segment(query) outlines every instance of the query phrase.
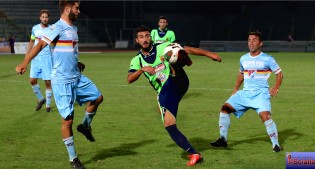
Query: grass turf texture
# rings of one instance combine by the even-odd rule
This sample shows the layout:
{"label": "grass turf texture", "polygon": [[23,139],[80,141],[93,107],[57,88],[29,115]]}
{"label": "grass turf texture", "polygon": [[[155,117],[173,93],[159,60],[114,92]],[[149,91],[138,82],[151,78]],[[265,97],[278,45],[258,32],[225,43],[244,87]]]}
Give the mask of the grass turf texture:
{"label": "grass turf texture", "polygon": [[[231,126],[229,132],[229,147],[225,149],[216,149],[209,146],[210,142],[218,139],[218,120],[220,107],[230,95],[234,86],[239,64],[239,58],[244,53],[219,53],[224,61],[220,64],[204,57],[191,56],[194,65],[185,68],[190,80],[190,88],[180,104],[177,120],[178,127],[186,136],[193,146],[204,155],[204,162],[195,166],[195,168],[200,168],[271,169],[285,168],[285,152],[315,152],[314,114],[315,90],[314,92],[315,76],[314,66],[315,60],[314,53],[271,53],[276,59],[284,72],[284,80],[278,96],[272,99],[272,117],[278,128],[280,144],[284,147],[284,151],[279,153],[273,153],[270,140],[260,119],[254,111],[249,110],[240,120],[231,115]],[[186,168],[186,153],[173,142],[164,128],[159,115],[156,100],[156,94],[143,75],[135,83],[128,85],[126,78],[130,60],[137,52],[109,52],[97,54],[80,53],[80,59],[86,66],[84,73],[95,83],[104,95],[104,101],[101,105],[92,123],[93,133],[96,139],[96,143],[91,143],[82,135],[75,130],[75,126],[81,122],[84,114],[84,107],[75,106],[75,118],[74,127],[75,145],[79,158],[88,169],[99,168],[121,168],[136,169],[140,168],[165,169],[181,169]],[[67,152],[61,138],[61,118],[52,100],[52,113],[46,113],[44,107],[39,112],[35,112],[36,100],[29,83],[29,70],[22,76],[15,73],[15,66],[23,60],[23,55],[0,55],[0,101],[1,105],[0,128],[0,168],[6,169],[69,168]],[[269,79],[271,87],[276,78],[273,74]],[[40,80],[41,89],[44,94],[44,82]]]}

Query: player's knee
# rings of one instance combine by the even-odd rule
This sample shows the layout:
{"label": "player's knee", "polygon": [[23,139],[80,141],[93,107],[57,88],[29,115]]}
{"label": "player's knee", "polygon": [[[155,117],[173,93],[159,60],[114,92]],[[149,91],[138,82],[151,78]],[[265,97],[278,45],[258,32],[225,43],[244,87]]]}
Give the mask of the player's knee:
{"label": "player's knee", "polygon": [[97,104],[99,104],[103,102],[103,96],[101,95],[96,101]]}
{"label": "player's knee", "polygon": [[263,122],[264,122],[270,119],[271,117],[271,116],[270,112],[260,112],[259,115],[262,121]]}
{"label": "player's knee", "polygon": [[235,112],[235,109],[234,109],[228,105],[226,104],[224,104],[221,108],[221,112],[228,113]]}

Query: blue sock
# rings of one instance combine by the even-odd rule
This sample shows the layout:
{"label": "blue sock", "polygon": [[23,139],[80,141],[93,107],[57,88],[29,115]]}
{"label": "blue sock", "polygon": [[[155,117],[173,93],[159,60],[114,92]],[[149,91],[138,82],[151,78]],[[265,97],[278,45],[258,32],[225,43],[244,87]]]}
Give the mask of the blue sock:
{"label": "blue sock", "polygon": [[45,98],[42,96],[39,84],[35,84],[37,85],[32,85],[32,88],[38,100],[41,101]]}
{"label": "blue sock", "polygon": [[185,151],[191,154],[198,154],[198,153],[191,145],[186,138],[177,128],[176,124],[166,127],[165,128],[168,132],[171,137],[179,147],[180,147]]}
{"label": "blue sock", "polygon": [[273,147],[276,145],[280,146],[278,140],[278,135],[277,128],[275,122],[271,119],[268,120],[264,122],[264,123],[266,127],[267,132],[271,140]]}
{"label": "blue sock", "polygon": [[88,127],[89,127],[95,114],[97,113],[95,112],[91,112],[93,113],[86,112],[84,117],[82,121],[83,126]]}
{"label": "blue sock", "polygon": [[77,156],[74,145],[74,138],[72,135],[71,137],[64,139],[63,140],[63,141],[66,146],[69,156],[70,161],[73,161],[74,158],[77,158]]}
{"label": "blue sock", "polygon": [[227,140],[228,131],[230,124],[230,116],[231,115],[227,114],[220,112],[219,122],[220,134],[220,139],[222,136],[225,140],[226,142]]}
{"label": "blue sock", "polygon": [[46,89],[46,107],[50,107],[52,95],[52,90],[50,89]]}

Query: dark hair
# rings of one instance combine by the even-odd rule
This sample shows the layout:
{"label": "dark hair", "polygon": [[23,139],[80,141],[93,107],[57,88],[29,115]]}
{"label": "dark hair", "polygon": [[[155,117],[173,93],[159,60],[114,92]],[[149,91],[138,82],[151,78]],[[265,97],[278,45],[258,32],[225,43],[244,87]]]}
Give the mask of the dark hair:
{"label": "dark hair", "polygon": [[42,9],[39,13],[39,17],[40,16],[44,13],[45,13],[49,16],[48,17],[50,16],[50,12],[46,9]]}
{"label": "dark hair", "polygon": [[164,19],[167,21],[167,18],[165,16],[161,16],[160,15],[159,20]]}
{"label": "dark hair", "polygon": [[248,35],[253,35],[258,36],[260,41],[263,41],[263,36],[262,38],[263,34],[260,32],[262,31],[257,30],[253,32],[249,32]]}
{"label": "dark hair", "polygon": [[72,7],[76,2],[79,3],[79,0],[59,0],[59,6],[60,14],[62,14],[63,13],[66,6],[69,5]]}
{"label": "dark hair", "polygon": [[135,35],[136,33],[136,38],[137,36],[137,34],[140,32],[147,32],[145,31],[151,32],[151,29],[143,25],[139,26],[136,30]]}

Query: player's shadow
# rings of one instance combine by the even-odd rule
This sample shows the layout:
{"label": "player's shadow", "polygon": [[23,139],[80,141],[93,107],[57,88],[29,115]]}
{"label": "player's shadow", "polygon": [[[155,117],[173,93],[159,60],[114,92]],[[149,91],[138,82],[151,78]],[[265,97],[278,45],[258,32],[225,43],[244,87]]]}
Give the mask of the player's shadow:
{"label": "player's shadow", "polygon": [[123,156],[134,155],[138,153],[134,150],[137,148],[143,146],[147,144],[150,144],[156,141],[156,140],[151,139],[149,140],[144,140],[139,142],[133,143],[123,144],[117,147],[110,148],[106,149],[99,150],[97,154],[89,160],[84,163],[90,163],[95,162],[109,158],[117,156]]}
{"label": "player's shadow", "polygon": [[186,99],[190,97],[198,97],[202,95],[204,93],[198,92],[188,92],[184,95],[183,99]]}
{"label": "player's shadow", "polygon": [[12,73],[14,74],[1,75],[0,74],[0,79],[2,79],[14,76],[19,75],[16,73]]}
{"label": "player's shadow", "polygon": [[[305,134],[300,133],[295,131],[295,129],[284,129],[286,130],[279,131],[278,134],[280,144],[283,145],[288,138],[292,139],[290,140],[295,140],[299,138]],[[248,139],[237,141],[229,141],[229,145],[228,147],[232,148],[237,145],[242,144],[251,144],[255,142],[262,142],[260,141],[268,142],[269,144],[270,140],[269,137],[266,135],[262,135],[260,136]]]}

